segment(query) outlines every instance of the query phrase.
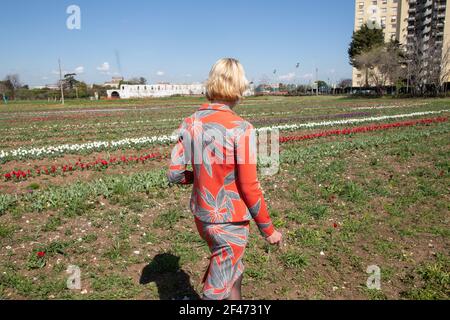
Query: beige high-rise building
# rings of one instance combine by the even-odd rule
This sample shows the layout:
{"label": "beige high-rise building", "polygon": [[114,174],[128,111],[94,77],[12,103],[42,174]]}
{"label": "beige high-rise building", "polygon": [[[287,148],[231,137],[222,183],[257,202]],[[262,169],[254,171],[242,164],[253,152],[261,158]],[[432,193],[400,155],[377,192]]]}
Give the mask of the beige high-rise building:
{"label": "beige high-rise building", "polygon": [[[441,46],[443,56],[450,45],[450,4],[448,0],[355,0],[355,24],[354,31],[359,30],[363,24],[367,23],[371,27],[383,29],[385,36],[385,42],[392,40],[397,40],[407,48],[413,43],[420,43],[425,53],[431,41]],[[365,85],[365,75],[354,67],[352,78],[354,87],[361,87]],[[450,62],[447,67],[450,68]]]}

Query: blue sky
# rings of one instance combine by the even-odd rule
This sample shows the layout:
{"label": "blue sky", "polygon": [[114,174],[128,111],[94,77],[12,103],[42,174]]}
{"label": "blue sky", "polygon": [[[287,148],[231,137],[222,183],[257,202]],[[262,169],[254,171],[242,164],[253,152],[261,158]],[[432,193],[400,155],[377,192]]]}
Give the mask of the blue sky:
{"label": "blue sky", "polygon": [[[149,81],[192,82],[205,80],[212,64],[221,57],[237,57],[245,66],[249,79],[258,82],[264,78],[273,81],[283,80],[287,82],[307,83],[315,78],[315,67],[319,68],[319,78],[334,81],[351,76],[351,68],[348,63],[347,50],[353,29],[354,17],[354,0],[188,0],[121,0],[43,0],[37,1],[15,0],[2,3],[0,26],[0,38],[2,42],[0,53],[0,79],[11,73],[18,73],[23,82],[32,86],[55,83],[57,79],[58,57],[62,60],[63,70],[69,72],[78,71],[78,78],[89,83],[102,83],[120,72],[124,77],[145,76]],[[66,10],[69,5],[78,5],[81,10],[81,30],[69,30],[66,26],[67,15]],[[117,65],[116,51],[120,59],[121,71]],[[295,68],[298,61],[301,68]],[[273,74],[275,68],[278,74]]]}

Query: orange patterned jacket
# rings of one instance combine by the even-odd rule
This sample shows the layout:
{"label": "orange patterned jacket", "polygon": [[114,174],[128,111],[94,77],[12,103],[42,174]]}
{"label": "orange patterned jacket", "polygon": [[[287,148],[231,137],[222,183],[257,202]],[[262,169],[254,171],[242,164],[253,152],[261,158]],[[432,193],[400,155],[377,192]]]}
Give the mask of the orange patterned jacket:
{"label": "orange patterned jacket", "polygon": [[[274,231],[257,175],[255,130],[252,125],[240,117],[226,105],[218,104],[204,104],[198,111],[184,120],[180,127],[178,141],[172,152],[171,161],[168,176],[170,183],[193,184],[190,206],[192,212],[199,221],[207,223],[229,223],[249,221],[253,218],[264,236],[269,237]],[[186,170],[188,165],[192,165],[193,172]]]}

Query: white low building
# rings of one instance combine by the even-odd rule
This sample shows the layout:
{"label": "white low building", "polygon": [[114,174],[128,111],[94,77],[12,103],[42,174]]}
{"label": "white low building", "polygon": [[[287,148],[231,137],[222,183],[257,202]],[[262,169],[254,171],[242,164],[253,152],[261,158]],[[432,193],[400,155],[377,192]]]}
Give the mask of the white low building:
{"label": "white low building", "polygon": [[[157,97],[168,97],[178,95],[186,96],[193,95],[206,95],[206,89],[204,85],[199,83],[197,84],[173,84],[161,83],[159,84],[135,85],[128,85],[124,84],[119,87],[121,88],[108,90],[107,91],[108,98],[118,98],[123,99]],[[253,86],[243,94],[245,96],[250,96],[254,95],[254,89]]]}
{"label": "white low building", "polygon": [[135,85],[128,85],[122,84],[119,89],[107,90],[108,98],[119,98],[126,99],[135,98],[158,97],[167,97],[177,95],[204,95],[206,91],[204,84],[171,84],[161,83],[159,84]]}

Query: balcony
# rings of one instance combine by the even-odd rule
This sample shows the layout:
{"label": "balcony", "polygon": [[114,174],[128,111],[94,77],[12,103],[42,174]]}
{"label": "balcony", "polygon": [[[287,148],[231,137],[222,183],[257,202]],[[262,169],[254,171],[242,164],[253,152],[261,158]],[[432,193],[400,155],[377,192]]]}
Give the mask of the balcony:
{"label": "balcony", "polygon": [[429,25],[431,23],[432,19],[433,18],[426,18],[423,23],[423,25]]}

